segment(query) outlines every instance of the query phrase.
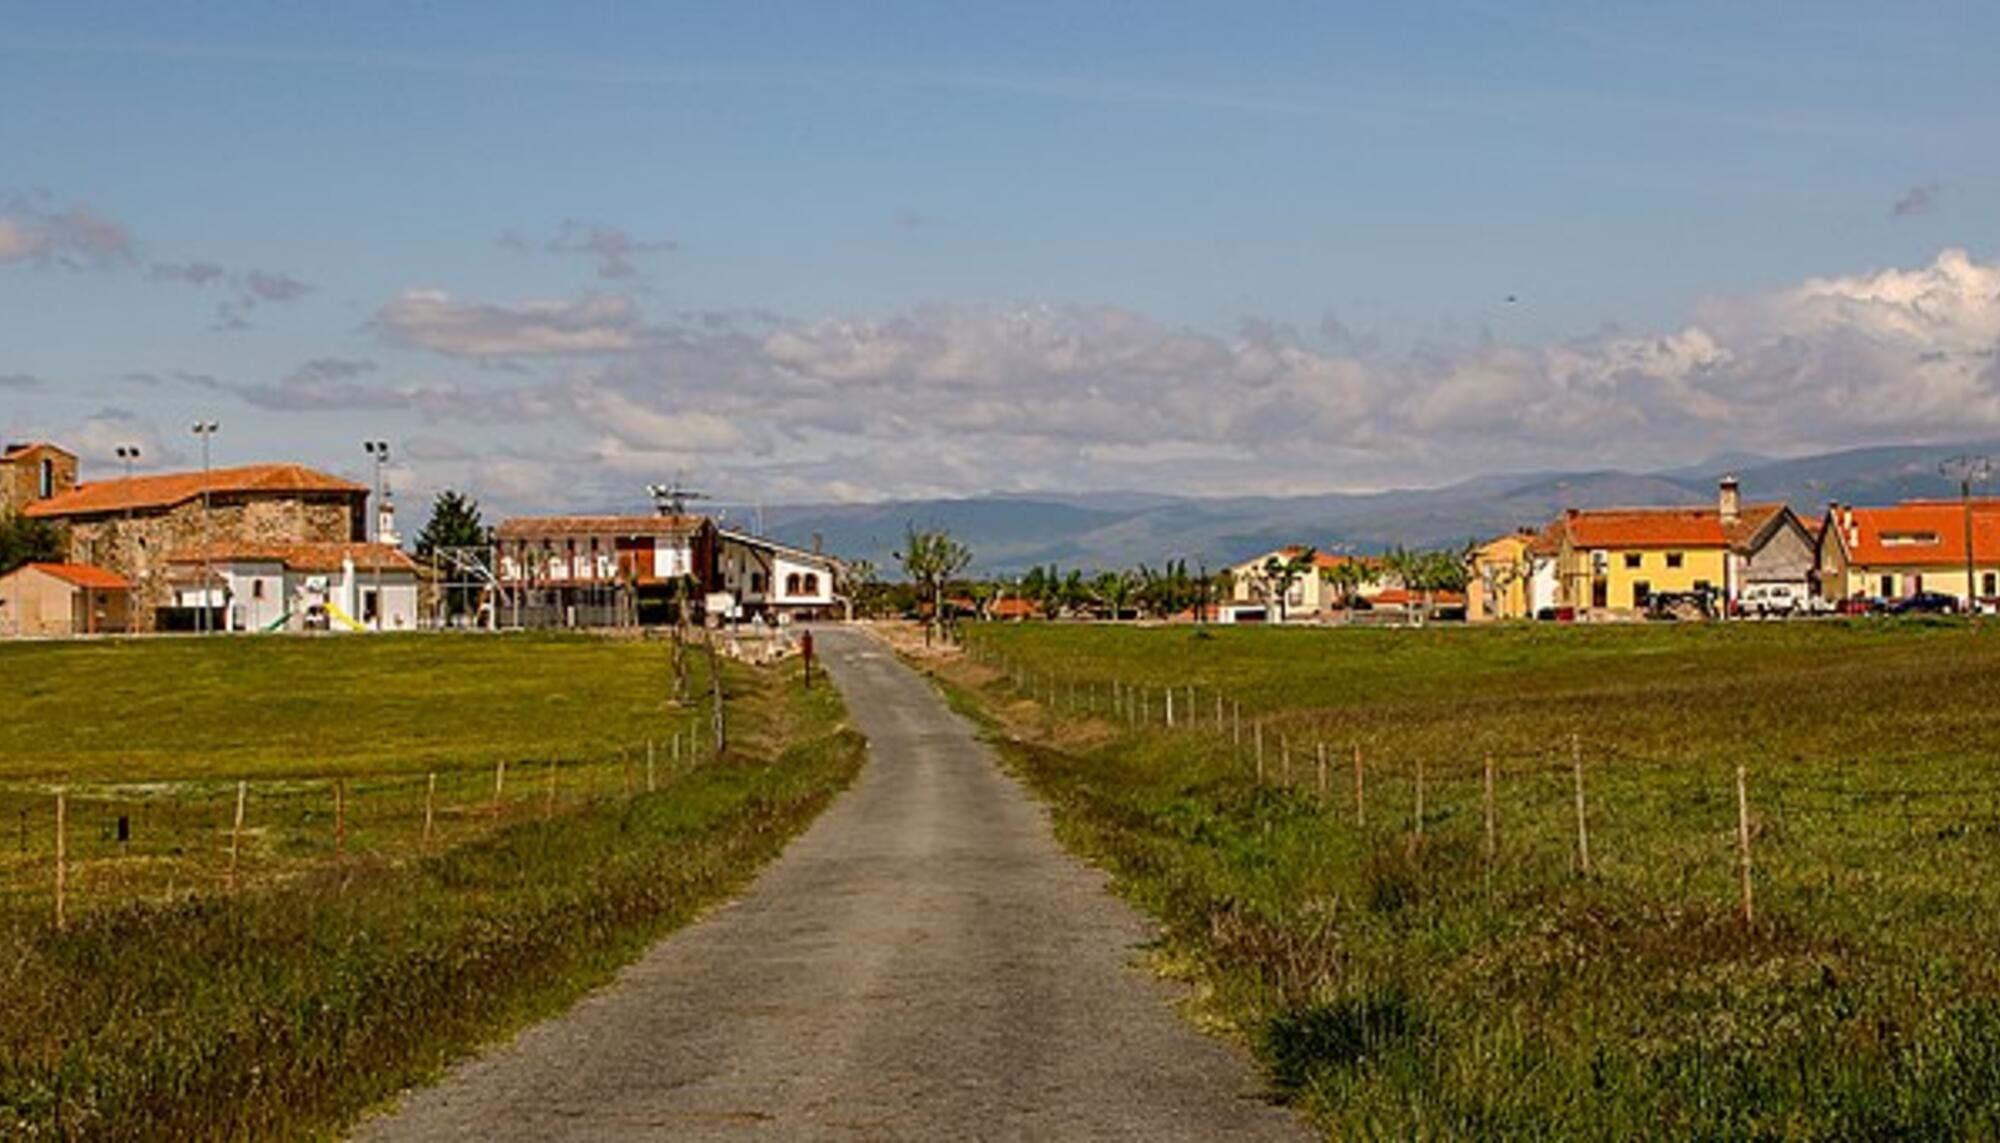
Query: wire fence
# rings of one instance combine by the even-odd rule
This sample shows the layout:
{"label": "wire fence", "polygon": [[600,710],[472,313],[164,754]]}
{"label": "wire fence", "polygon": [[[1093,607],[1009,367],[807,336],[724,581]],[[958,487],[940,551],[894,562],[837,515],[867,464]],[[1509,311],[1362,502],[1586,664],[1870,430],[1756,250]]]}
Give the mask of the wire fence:
{"label": "wire fence", "polygon": [[1530,879],[1558,874],[1657,889],[1665,881],[1684,893],[1727,903],[1751,925],[1768,893],[1785,902],[1873,891],[1876,903],[1915,910],[1936,906],[1939,899],[2000,903],[2000,772],[1852,763],[1809,766],[1771,760],[1650,752],[1579,733],[1552,733],[1536,747],[1415,752],[1341,733],[1336,713],[1312,710],[1262,711],[1219,689],[1065,676],[973,642],[967,652],[1017,698],[1034,703],[1051,724],[1104,722],[1124,734],[1195,738],[1260,787],[1301,798],[1332,825],[1401,840],[1414,863],[1457,858],[1463,866]]}
{"label": "wire fence", "polygon": [[0,784],[0,841],[0,915],[47,918],[60,929],[84,911],[140,902],[158,903],[270,885],[334,865],[361,866],[409,861],[478,840],[511,823],[537,817],[553,819],[589,806],[658,792],[715,753],[712,724],[694,713],[661,727],[659,737],[588,758],[520,759],[360,774],[252,779]]}

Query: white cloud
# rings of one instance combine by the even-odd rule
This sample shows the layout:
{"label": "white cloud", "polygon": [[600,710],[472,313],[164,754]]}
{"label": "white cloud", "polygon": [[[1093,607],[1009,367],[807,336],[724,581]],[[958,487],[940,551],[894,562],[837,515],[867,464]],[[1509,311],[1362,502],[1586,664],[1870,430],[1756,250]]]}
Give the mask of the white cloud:
{"label": "white cloud", "polygon": [[475,358],[519,357],[616,352],[636,348],[644,332],[631,299],[613,295],[591,295],[575,300],[531,300],[510,305],[459,301],[443,290],[408,290],[379,309],[376,320],[382,336],[391,342],[453,356]]}
{"label": "white cloud", "polygon": [[1438,482],[1493,470],[1581,466],[1662,467],[1727,450],[1782,452],[1892,440],[1961,438],[2000,430],[2000,268],[1948,249],[1927,266],[1812,279],[1760,296],[1705,301],[1690,324],[1658,334],[1616,331],[1539,347],[1482,342],[1390,351],[1344,332],[1326,339],[1255,321],[1226,336],[1176,327],[1113,306],[921,307],[901,314],[806,321],[732,321],[709,315],[684,326],[650,327],[627,298],[598,296],[497,306],[413,291],[382,307],[381,330],[391,340],[489,364],[579,354],[558,375],[495,394],[458,383],[449,401],[409,382],[355,376],[285,381],[297,399],[333,384],[343,400],[399,403],[437,418],[478,414],[468,401],[569,426],[571,461],[595,466],[600,484],[581,493],[558,484],[554,496],[603,495],[641,476],[690,468],[741,496],[924,495],[1006,489],[1147,487],[1207,493],[1300,491]]}

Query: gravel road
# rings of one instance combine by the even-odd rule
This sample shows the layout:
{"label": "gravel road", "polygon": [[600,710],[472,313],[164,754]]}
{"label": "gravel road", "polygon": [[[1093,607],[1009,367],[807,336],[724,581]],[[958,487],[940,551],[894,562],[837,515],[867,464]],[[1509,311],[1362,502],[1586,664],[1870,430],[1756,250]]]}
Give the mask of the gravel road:
{"label": "gravel road", "polygon": [[1302,1139],[1290,1114],[1263,1101],[1250,1063],[1229,1046],[1196,1033],[1169,1008],[1175,993],[1134,966],[1148,926],[1054,841],[1044,811],[1012,782],[930,686],[867,634],[835,629],[818,635],[824,658],[871,750],[863,776],[738,901],[657,945],[609,985],[568,1012],[459,1067],[436,1086],[408,1094],[397,1111],[362,1125],[361,1140],[712,1138],[957,1139]]}

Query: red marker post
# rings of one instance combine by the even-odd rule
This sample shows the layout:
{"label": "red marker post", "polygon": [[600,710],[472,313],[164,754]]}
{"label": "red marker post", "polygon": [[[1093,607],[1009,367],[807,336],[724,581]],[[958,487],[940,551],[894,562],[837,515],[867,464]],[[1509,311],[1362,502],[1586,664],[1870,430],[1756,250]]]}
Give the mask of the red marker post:
{"label": "red marker post", "polygon": [[801,634],[800,643],[804,683],[805,689],[810,690],[812,682],[814,647],[813,634],[808,631]]}

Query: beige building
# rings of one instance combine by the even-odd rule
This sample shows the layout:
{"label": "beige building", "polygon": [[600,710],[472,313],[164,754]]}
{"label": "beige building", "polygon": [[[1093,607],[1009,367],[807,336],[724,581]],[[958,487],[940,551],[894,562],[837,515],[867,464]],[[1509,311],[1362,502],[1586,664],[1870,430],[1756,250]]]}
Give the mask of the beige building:
{"label": "beige building", "polygon": [[[1980,499],[1968,506],[1960,501],[1908,501],[1893,507],[1865,508],[1831,505],[1819,537],[1819,592],[1829,600],[1878,599],[1891,601],[1929,591],[1956,597],[1962,605],[1975,596],[1983,608],[2000,604],[2000,500]],[[1967,582],[1968,562],[1973,582]]]}
{"label": "beige building", "polygon": [[1313,550],[1308,566],[1287,583],[1272,568],[1304,557],[1308,549],[1293,544],[1225,569],[1232,583],[1232,598],[1225,603],[1227,622],[1258,620],[1272,622],[1314,619],[1342,608],[1343,602],[1331,576],[1346,565],[1357,565],[1369,571],[1355,593],[1358,599],[1371,602],[1384,591],[1401,585],[1394,577],[1383,574],[1377,560]]}
{"label": "beige building", "polygon": [[130,585],[123,577],[96,567],[57,563],[29,563],[0,578],[0,636],[66,636],[125,632],[130,626]]}
{"label": "beige building", "polygon": [[73,462],[65,486],[59,476],[52,495],[34,498],[23,514],[67,527],[70,562],[105,568],[131,582],[134,625],[143,631],[156,628],[159,610],[176,605],[169,567],[179,554],[222,544],[270,545],[361,542],[366,539],[367,487],[294,464],[267,464],[76,483]]}

